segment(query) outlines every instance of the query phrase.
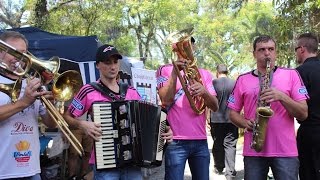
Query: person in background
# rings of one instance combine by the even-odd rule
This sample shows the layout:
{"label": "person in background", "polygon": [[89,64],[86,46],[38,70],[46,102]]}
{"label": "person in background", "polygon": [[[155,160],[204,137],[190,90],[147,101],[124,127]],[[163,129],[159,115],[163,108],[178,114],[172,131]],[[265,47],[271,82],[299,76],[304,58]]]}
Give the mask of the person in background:
{"label": "person in background", "polygon": [[[48,99],[52,99],[52,92],[44,90],[38,91],[42,84],[41,80],[38,78],[32,78],[31,80],[23,79],[17,101],[13,103],[11,97],[3,91],[0,92],[0,134],[1,140],[0,155],[1,159],[0,170],[0,179],[13,179],[36,180],[40,180],[40,147],[38,121],[39,116],[45,125],[52,128],[56,126],[55,122],[51,118],[42,104],[39,99],[40,96],[44,96]],[[19,52],[26,53],[28,46],[28,42],[24,35],[14,31],[5,31],[0,35],[0,39],[14,48]],[[5,51],[0,51],[0,61],[1,65],[6,66],[9,71],[19,72],[18,65],[23,63]],[[0,68],[0,84],[7,85],[15,83],[19,77]]]}
{"label": "person in background", "polygon": [[[92,116],[92,103],[99,101],[109,102],[121,100],[140,100],[140,96],[137,91],[137,90],[130,86],[128,88],[126,94],[120,92],[120,86],[117,79],[120,67],[120,61],[123,57],[114,46],[106,44],[99,47],[96,54],[96,67],[100,73],[100,79],[96,80],[98,84],[108,91],[109,96],[97,90],[92,85],[88,84],[83,86],[73,100],[69,108],[65,113],[64,116],[69,125],[73,127],[81,128],[96,141],[98,141],[102,134],[101,125],[97,123],[89,121],[82,121],[78,119],[81,116],[86,112]],[[95,155],[94,150],[91,153],[91,157],[89,163],[93,165],[94,169],[94,179],[97,180],[111,179],[128,180],[142,180],[141,168],[133,166],[122,168],[116,168],[97,171],[94,166],[95,162]],[[172,133],[169,128],[167,132],[162,134],[163,139],[171,141],[172,137]]]}
{"label": "person in background", "polygon": [[[243,152],[244,160],[244,178],[247,180],[263,180],[267,179],[267,175],[270,167],[276,180],[297,180],[298,176],[299,162],[298,157],[297,146],[294,127],[294,117],[302,121],[306,119],[308,114],[308,109],[306,101],[308,94],[304,85],[297,71],[293,69],[283,68],[275,66],[276,56],[276,43],[270,36],[262,35],[256,38],[253,43],[253,55],[256,61],[256,69],[239,76],[237,80],[233,91],[228,100],[229,113],[231,121],[240,128],[245,128]],[[271,108],[273,114],[267,122],[266,132],[266,136],[262,150],[257,152],[251,145],[253,138],[253,129],[254,125],[260,118],[255,114],[259,104],[263,104],[259,107]],[[270,59],[270,78],[266,77],[267,69],[267,59]],[[243,109],[244,115],[240,114]]]}
{"label": "person in background", "polygon": [[[157,71],[157,83],[159,95],[163,106],[169,109],[167,113],[167,118],[173,133],[173,141],[167,145],[165,153],[165,180],[180,180],[184,179],[184,172],[185,166],[187,159],[192,175],[192,179],[207,180],[209,179],[209,172],[210,154],[208,148],[206,128],[206,113],[198,114],[193,111],[177,77],[177,73],[181,73],[175,71],[172,64],[168,64],[160,67]],[[210,72],[203,69],[199,69],[203,84],[196,82],[189,87],[191,95],[201,97],[204,99],[205,106],[214,111],[218,110],[218,105],[215,91],[212,82],[212,76]],[[187,60],[182,58],[181,54],[177,51],[178,58],[175,62],[180,70],[185,66],[186,66]],[[194,45],[194,39],[190,39]]]}
{"label": "person in background", "polygon": [[[90,171],[89,162],[90,157],[93,146],[93,139],[87,134],[86,134],[84,130],[80,128],[76,129],[71,129],[71,131],[78,140],[82,146],[84,150],[84,154],[80,160],[79,155],[73,146],[69,146],[68,160],[68,164],[69,180],[84,180],[86,175]],[[86,113],[78,119],[92,121],[89,114],[88,117]]]}
{"label": "person in background", "polygon": [[226,168],[225,173],[226,179],[229,180],[233,179],[236,175],[235,165],[236,147],[238,136],[238,129],[230,120],[227,106],[227,102],[228,98],[232,91],[234,87],[235,81],[232,79],[227,77],[228,73],[227,66],[223,64],[219,64],[216,69],[217,73],[217,79],[213,79],[213,85],[217,93],[217,97],[219,106],[219,111],[211,113],[210,123],[211,131],[211,135],[213,139],[213,144],[212,151],[214,163],[214,169],[216,174],[223,174],[223,169]]}
{"label": "person in background", "polygon": [[320,180],[320,102],[320,90],[319,86],[320,80],[320,62],[318,56],[318,47],[319,43],[318,39],[316,35],[312,33],[304,33],[299,35],[296,41],[295,53],[297,62],[300,66],[296,68],[300,74],[303,81],[309,94],[310,98],[307,102],[308,106],[308,116],[306,120],[301,122],[298,118],[298,121],[300,124],[297,135],[297,139],[300,165],[299,172],[300,180]]}

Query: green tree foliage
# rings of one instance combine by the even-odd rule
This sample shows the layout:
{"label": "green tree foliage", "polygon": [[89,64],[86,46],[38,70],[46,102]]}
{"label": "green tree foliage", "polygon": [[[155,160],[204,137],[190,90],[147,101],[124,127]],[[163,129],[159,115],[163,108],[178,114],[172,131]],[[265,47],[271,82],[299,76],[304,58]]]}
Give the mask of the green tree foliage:
{"label": "green tree foliage", "polygon": [[[182,0],[178,2],[174,0],[160,0],[156,1],[148,0],[142,1],[129,1],[128,0],[124,8],[124,18],[128,28],[135,36],[137,40],[139,56],[143,62],[147,59],[158,59],[154,57],[153,58],[153,54],[158,54],[164,58],[166,62],[168,62],[169,52],[164,48],[165,44],[163,44],[164,38],[171,32],[175,30],[180,27],[184,27],[192,23],[192,14],[197,12],[197,2],[190,0]],[[155,47],[159,52],[155,52]]]}
{"label": "green tree foliage", "polygon": [[290,67],[294,67],[294,39],[299,33],[307,31],[319,32],[320,21],[319,0],[315,1],[290,0],[286,1],[280,0],[266,1],[254,0],[250,1],[232,0],[183,0],[179,1],[173,0],[145,0],[141,1],[133,0],[33,0],[9,0],[4,2],[0,1],[0,28],[20,27],[27,24],[38,27],[47,31],[67,35],[97,35],[102,43],[114,44],[125,55],[139,58],[144,62],[147,68],[154,69],[161,64],[170,62],[172,52],[170,47],[164,40],[171,33],[189,27],[194,27],[194,32],[197,48],[195,52],[199,67],[203,67],[214,71],[217,64],[224,63],[235,73],[241,73],[254,68],[255,64],[252,55],[252,41],[257,35],[266,34],[273,36],[277,40],[278,54],[278,65]]}
{"label": "green tree foliage", "polygon": [[312,32],[316,33],[320,37],[319,33],[320,31],[320,0],[288,0],[286,1],[276,0],[273,1],[278,12],[278,14],[276,18],[276,22],[280,28],[277,35],[278,39],[279,50],[283,53],[279,53],[279,58],[281,59],[280,64],[281,65],[289,67],[295,67],[294,58],[295,60],[294,47],[295,39],[299,33]]}
{"label": "green tree foliage", "polygon": [[254,67],[254,61],[252,55],[252,44],[253,40],[257,35],[264,34],[273,34],[271,33],[277,30],[273,27],[273,17],[274,19],[271,3],[247,3],[239,10],[230,8],[223,11],[217,11],[208,5],[208,9],[204,9],[204,12],[201,16],[198,26],[199,40],[201,44],[197,46],[202,50],[201,54],[200,63],[201,66],[214,71],[216,66],[221,63],[226,64],[233,73],[242,73]]}
{"label": "green tree foliage", "polygon": [[2,0],[0,2],[0,27],[3,28],[9,28],[7,27],[16,28],[21,27],[21,26],[26,24],[24,14],[25,16],[26,10],[26,5],[24,1],[22,0],[17,1],[11,0],[4,1]]}

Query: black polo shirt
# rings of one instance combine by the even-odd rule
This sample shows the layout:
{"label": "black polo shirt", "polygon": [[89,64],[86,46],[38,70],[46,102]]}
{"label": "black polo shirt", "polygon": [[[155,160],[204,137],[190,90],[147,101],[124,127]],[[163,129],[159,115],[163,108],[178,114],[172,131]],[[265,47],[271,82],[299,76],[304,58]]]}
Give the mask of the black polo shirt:
{"label": "black polo shirt", "polygon": [[320,62],[318,58],[316,57],[313,57],[306,59],[304,63],[295,69],[300,73],[300,75],[305,85],[307,90],[310,97],[311,98],[307,100],[308,108],[308,117],[305,121],[301,122],[301,125],[319,125],[320,127]]}

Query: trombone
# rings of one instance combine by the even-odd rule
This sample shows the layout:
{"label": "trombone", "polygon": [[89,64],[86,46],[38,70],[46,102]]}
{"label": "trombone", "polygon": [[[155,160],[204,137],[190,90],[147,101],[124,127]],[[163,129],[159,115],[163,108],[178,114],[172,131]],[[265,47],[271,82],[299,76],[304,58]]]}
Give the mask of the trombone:
{"label": "trombone", "polygon": [[[20,66],[17,67],[17,71],[11,71],[8,66],[1,62],[0,67],[1,72],[6,72],[18,76],[21,82],[22,77],[32,78],[30,74],[28,74],[32,68],[40,78],[42,83],[46,85],[53,81],[53,96],[59,101],[66,101],[72,98],[75,93],[79,90],[82,85],[82,80],[81,76],[78,72],[73,70],[66,71],[60,75],[58,72],[60,65],[60,59],[57,57],[53,57],[48,61],[41,60],[37,59],[33,56],[25,53],[20,52],[13,47],[4,42],[5,41],[0,40],[0,50],[5,52],[11,55],[19,60],[20,64],[24,64],[24,69]],[[51,102],[42,95],[40,98],[46,107],[48,112],[51,117],[55,122],[57,126],[65,136],[72,146],[73,146],[80,156],[82,156],[84,152],[83,147],[73,134],[68,127],[68,125],[65,121],[62,116]],[[15,85],[4,85],[0,87],[0,91],[7,93],[11,98],[14,103],[17,99],[13,98],[17,93],[19,97],[20,90],[18,94],[17,92],[13,93],[16,89],[20,87]]]}

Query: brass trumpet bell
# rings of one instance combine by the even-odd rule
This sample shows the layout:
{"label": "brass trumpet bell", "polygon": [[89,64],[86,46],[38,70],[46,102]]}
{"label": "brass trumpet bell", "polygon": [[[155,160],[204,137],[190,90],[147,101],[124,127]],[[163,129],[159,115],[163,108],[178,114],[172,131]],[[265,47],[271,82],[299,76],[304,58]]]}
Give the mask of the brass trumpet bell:
{"label": "brass trumpet bell", "polygon": [[7,94],[11,99],[12,102],[16,102],[18,99],[20,94],[22,82],[20,78],[14,83],[10,84],[1,84],[0,82],[0,91]]}

